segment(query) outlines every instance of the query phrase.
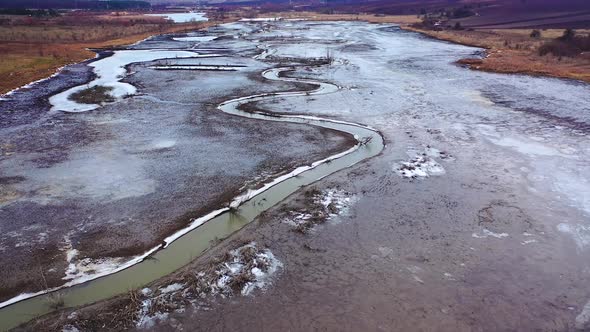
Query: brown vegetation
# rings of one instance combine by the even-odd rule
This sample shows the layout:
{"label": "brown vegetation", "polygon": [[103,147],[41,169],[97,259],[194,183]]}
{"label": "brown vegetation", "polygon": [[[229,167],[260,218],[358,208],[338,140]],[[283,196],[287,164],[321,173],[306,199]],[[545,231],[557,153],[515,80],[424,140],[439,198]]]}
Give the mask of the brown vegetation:
{"label": "brown vegetation", "polygon": [[[159,17],[151,17],[135,14],[116,13],[107,15],[103,13],[82,12],[53,18],[14,17],[4,17],[0,26],[0,94],[5,93],[13,89],[33,81],[47,77],[54,73],[58,68],[67,64],[79,62],[96,56],[89,48],[108,48],[130,44],[156,34],[196,30],[219,23],[215,21],[179,24],[174,24]],[[232,20],[228,17],[224,20]]]}
{"label": "brown vegetation", "polygon": [[[426,29],[420,27],[404,26],[405,29],[422,33],[434,38],[466,45],[479,47],[487,49],[486,57],[482,58],[466,59],[459,60],[458,63],[466,65],[473,69],[493,72],[530,74],[575,79],[590,82],[590,59],[584,54],[567,53],[575,57],[568,57],[550,52],[541,51],[547,45],[553,45],[556,39],[563,35],[564,29],[550,29],[540,31],[540,36],[536,36],[531,30],[524,29],[482,30],[450,30],[438,31]],[[578,34],[585,35],[589,34],[589,30],[579,30]]]}
{"label": "brown vegetation", "polygon": [[99,104],[109,102],[113,102],[114,98],[109,94],[113,89],[112,87],[98,86],[94,86],[74,93],[68,98],[80,103],[89,104]]}
{"label": "brown vegetation", "polygon": [[582,53],[590,51],[590,34],[586,35],[576,35],[575,31],[571,29],[566,29],[563,35],[553,40],[547,42],[539,47],[539,55],[543,56],[549,54],[557,56],[576,57],[582,54]]}

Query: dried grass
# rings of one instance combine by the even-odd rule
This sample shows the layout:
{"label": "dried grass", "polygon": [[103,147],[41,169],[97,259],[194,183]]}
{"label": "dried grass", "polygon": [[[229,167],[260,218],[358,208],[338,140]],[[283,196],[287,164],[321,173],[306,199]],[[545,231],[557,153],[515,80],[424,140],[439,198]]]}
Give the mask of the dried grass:
{"label": "dried grass", "polygon": [[[155,34],[168,33],[197,30],[220,23],[219,21],[179,24],[165,24],[150,20],[141,21],[134,16],[107,19],[104,15],[89,14],[81,21],[49,21],[31,20],[25,24],[19,24],[8,26],[0,26],[0,94],[4,93],[33,81],[47,77],[54,73],[59,67],[94,57],[95,53],[86,49],[111,48],[131,44]],[[227,21],[233,20],[228,17]]]}
{"label": "dried grass", "polygon": [[[563,35],[563,29],[543,30],[541,38],[530,38],[531,30],[514,30],[508,29],[504,30],[448,31],[435,31],[406,26],[405,29],[422,33],[437,39],[489,49],[485,59],[463,59],[458,62],[467,65],[473,69],[493,72],[538,75],[576,79],[590,82],[590,62],[585,57],[565,58],[550,55],[540,56],[538,52],[539,47],[556,36]],[[588,34],[589,30],[578,30],[579,34]]]}
{"label": "dried grass", "polygon": [[114,89],[111,87],[99,86],[95,86],[80,91],[73,94],[68,98],[79,103],[90,104],[99,104],[107,102],[112,102],[116,99],[109,94]]}
{"label": "dried grass", "polygon": [[67,324],[75,327],[82,331],[113,330],[124,330],[135,326],[142,303],[141,294],[138,290],[130,290],[127,295],[116,300],[105,306],[97,307],[100,309],[94,310],[83,309],[77,312],[76,318],[72,319],[68,319]]}

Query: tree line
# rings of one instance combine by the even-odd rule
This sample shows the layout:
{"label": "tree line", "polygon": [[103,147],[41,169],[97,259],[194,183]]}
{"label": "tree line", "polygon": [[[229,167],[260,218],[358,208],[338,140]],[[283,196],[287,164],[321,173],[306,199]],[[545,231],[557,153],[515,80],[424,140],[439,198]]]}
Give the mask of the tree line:
{"label": "tree line", "polygon": [[31,15],[29,14],[23,14],[23,11],[34,9],[76,9],[99,10],[115,10],[138,9],[147,9],[151,8],[151,4],[147,1],[133,0],[79,0],[45,0],[41,1],[37,0],[22,0],[18,1],[10,0],[0,0],[0,9],[5,10],[21,10],[14,13],[17,15]]}

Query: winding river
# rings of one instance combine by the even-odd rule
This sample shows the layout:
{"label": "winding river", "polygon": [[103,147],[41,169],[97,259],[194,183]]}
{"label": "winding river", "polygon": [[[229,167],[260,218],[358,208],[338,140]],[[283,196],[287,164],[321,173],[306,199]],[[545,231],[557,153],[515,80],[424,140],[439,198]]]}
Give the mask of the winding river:
{"label": "winding river", "polygon": [[296,91],[260,94],[232,99],[217,105],[220,111],[237,116],[269,121],[299,123],[337,130],[353,135],[358,142],[355,146],[345,151],[307,165],[301,166],[288,173],[278,177],[258,189],[250,190],[234,198],[229,206],[212,212],[193,221],[189,226],[165,239],[164,243],[135,260],[123,266],[117,272],[103,276],[97,275],[93,279],[70,287],[53,290],[49,293],[37,294],[25,294],[4,303],[5,307],[0,310],[0,329],[7,330],[32,319],[52,311],[50,304],[57,296],[64,301],[66,307],[80,306],[115,296],[147,284],[175,271],[199,256],[217,240],[225,238],[255,219],[260,213],[272,207],[299,189],[331,174],[379,154],[385,146],[381,134],[374,129],[359,124],[311,116],[274,114],[261,111],[252,113],[239,110],[239,105],[281,97],[294,97],[334,93],[340,90],[337,85],[308,79],[285,77],[280,74],[295,67],[283,67],[266,70],[261,74],[265,79],[310,84],[317,86],[313,91]]}

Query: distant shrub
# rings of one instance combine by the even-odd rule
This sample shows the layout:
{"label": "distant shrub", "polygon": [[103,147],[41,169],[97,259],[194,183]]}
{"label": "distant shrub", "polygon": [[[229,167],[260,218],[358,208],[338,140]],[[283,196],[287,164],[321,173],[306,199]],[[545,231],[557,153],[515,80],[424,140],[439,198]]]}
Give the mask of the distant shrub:
{"label": "distant shrub", "polygon": [[473,11],[468,8],[464,7],[460,8],[458,8],[453,10],[452,15],[453,18],[463,18],[467,17],[472,16],[475,14]]}
{"label": "distant shrub", "polygon": [[69,96],[69,99],[80,103],[89,104],[100,104],[108,102],[112,102],[116,100],[109,94],[113,89],[112,87],[102,86],[95,86],[76,92]]}
{"label": "distant shrub", "polygon": [[536,29],[534,30],[532,30],[531,34],[530,32],[530,36],[531,38],[535,38],[537,39],[541,37],[541,31]]}
{"label": "distant shrub", "polygon": [[582,52],[578,48],[571,44],[561,41],[555,40],[550,42],[546,43],[539,47],[539,55],[543,56],[548,54],[552,54],[556,56],[560,56],[573,57],[577,55]]}
{"label": "distant shrub", "polygon": [[566,41],[572,40],[574,39],[576,34],[575,30],[571,29],[566,29],[561,37],[557,38]]}
{"label": "distant shrub", "polygon": [[55,17],[60,16],[59,12],[53,9],[43,10],[45,9],[31,10],[23,8],[0,8],[0,15],[14,15],[29,16],[33,16],[38,18],[45,17]]}
{"label": "distant shrub", "polygon": [[540,47],[538,51],[541,56],[552,54],[560,57],[564,56],[569,57],[574,57],[584,52],[590,51],[590,35],[584,36],[578,36],[574,30],[567,28],[562,36],[544,44]]}

